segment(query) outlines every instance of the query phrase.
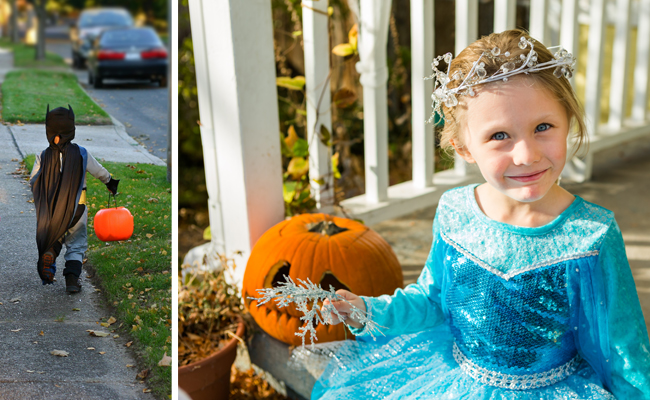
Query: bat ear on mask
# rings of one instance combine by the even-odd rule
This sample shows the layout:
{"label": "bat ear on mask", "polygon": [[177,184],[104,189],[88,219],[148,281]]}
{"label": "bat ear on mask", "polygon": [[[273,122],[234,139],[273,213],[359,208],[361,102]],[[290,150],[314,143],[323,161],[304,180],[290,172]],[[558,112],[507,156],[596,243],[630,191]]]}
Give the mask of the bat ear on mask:
{"label": "bat ear on mask", "polygon": [[69,118],[73,120],[73,122],[75,118],[74,113],[70,105],[71,104],[68,104],[69,112]]}
{"label": "bat ear on mask", "polygon": [[46,121],[47,123],[47,119],[49,114],[49,103],[47,104],[46,115]]}

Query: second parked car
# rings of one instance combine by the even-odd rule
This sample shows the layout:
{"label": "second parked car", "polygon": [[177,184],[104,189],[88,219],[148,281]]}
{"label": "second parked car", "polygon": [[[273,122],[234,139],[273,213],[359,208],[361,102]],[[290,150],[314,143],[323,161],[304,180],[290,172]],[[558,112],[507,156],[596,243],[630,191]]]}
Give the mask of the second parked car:
{"label": "second parked car", "polygon": [[104,79],[145,79],[158,82],[161,87],[167,87],[168,54],[167,50],[155,31],[150,27],[142,28],[114,29],[104,31],[94,42],[88,57],[88,83],[97,88],[102,86]]}

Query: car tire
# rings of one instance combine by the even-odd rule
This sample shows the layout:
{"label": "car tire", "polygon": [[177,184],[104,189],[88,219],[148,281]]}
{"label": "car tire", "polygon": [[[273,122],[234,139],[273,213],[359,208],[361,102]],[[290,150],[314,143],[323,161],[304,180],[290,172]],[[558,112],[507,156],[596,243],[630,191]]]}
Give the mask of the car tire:
{"label": "car tire", "polygon": [[166,76],[162,76],[164,77],[160,77],[158,80],[159,87],[163,87],[161,88],[167,87],[168,83],[168,80]]}
{"label": "car tire", "polygon": [[103,86],[103,82],[102,78],[98,76],[94,76],[93,79],[93,87],[96,88],[100,88]]}

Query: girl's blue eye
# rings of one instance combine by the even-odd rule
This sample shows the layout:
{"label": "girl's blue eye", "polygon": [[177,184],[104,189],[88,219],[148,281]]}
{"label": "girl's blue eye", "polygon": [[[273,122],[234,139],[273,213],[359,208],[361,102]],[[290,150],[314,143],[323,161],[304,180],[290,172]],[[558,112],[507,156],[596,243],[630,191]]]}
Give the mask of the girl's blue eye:
{"label": "girl's blue eye", "polygon": [[504,132],[498,132],[491,136],[492,141],[493,140],[497,140],[502,141],[500,140],[504,140],[509,136]]}
{"label": "girl's blue eye", "polygon": [[540,132],[545,131],[551,128],[552,127],[550,124],[546,123],[542,123],[536,127],[536,132]]}

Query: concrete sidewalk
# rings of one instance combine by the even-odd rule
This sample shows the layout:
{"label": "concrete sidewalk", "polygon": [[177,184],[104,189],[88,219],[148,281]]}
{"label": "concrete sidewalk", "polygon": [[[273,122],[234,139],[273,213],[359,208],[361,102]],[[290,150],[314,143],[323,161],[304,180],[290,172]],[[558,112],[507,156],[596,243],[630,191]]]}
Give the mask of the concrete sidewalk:
{"label": "concrete sidewalk", "polygon": [[[82,271],[81,280],[83,288],[80,294],[69,295],[65,292],[63,251],[57,262],[57,283],[43,287],[36,271],[37,251],[35,240],[36,220],[31,191],[24,176],[18,171],[23,155],[40,152],[48,146],[44,125],[0,126],[0,199],[0,336],[0,358],[4,366],[0,370],[0,400],[27,399],[151,399],[152,395],[142,392],[147,387],[136,380],[137,364],[125,346],[128,340],[111,331],[120,326],[120,320],[107,329],[98,324],[112,316],[104,306],[101,295],[93,286],[86,271]],[[87,148],[98,160],[149,163],[164,165],[162,161],[148,152],[127,135],[121,123],[109,126],[77,126],[75,142]],[[0,81],[11,68],[11,53],[0,52]],[[100,330],[111,334],[105,337],[91,337],[86,330]],[[50,354],[54,349],[69,352],[67,358]]]}

